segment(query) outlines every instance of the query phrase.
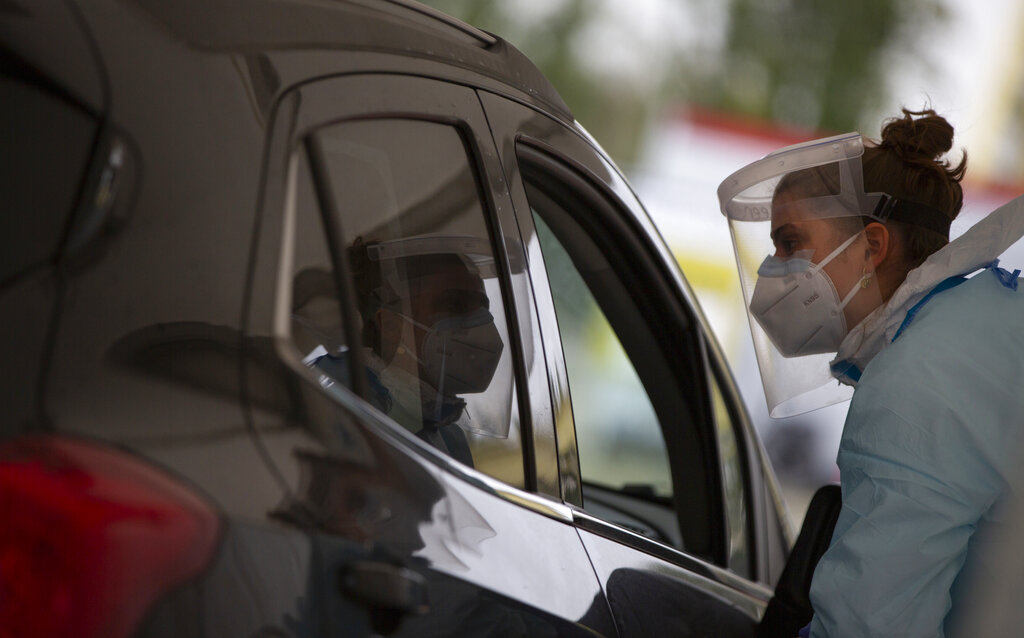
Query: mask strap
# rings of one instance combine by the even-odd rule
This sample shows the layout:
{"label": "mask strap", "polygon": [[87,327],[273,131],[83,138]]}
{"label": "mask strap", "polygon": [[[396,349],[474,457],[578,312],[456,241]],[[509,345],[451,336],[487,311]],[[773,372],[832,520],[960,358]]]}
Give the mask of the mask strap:
{"label": "mask strap", "polygon": [[[859,231],[853,235],[841,244],[821,262],[815,265],[816,270],[820,271],[828,263],[840,254],[854,242],[863,231]],[[840,312],[851,302],[853,297],[861,290],[866,287],[862,285],[865,280],[870,278],[869,274],[865,273],[857,284],[855,284],[842,300],[838,308]]]}
{"label": "mask strap", "polygon": [[819,263],[814,265],[815,270],[820,270],[852,244],[863,231],[859,231],[842,243],[823,260]]}
{"label": "mask strap", "polygon": [[433,332],[434,328],[417,321],[410,316],[396,310],[388,310],[391,312],[401,317],[409,322],[414,325],[429,332]]}
{"label": "mask strap", "polygon": [[870,275],[865,274],[858,283],[854,285],[850,291],[839,305],[839,310],[842,311],[850,302],[857,293],[866,288],[862,284],[865,279],[869,279]]}
{"label": "mask strap", "polygon": [[[439,422],[442,416],[443,402],[443,388],[445,377],[445,371],[446,367],[448,338],[442,334],[442,346],[441,367],[435,388],[437,392],[434,403],[434,411],[433,418],[435,422]],[[434,328],[421,323],[409,316],[403,313],[395,311],[390,311],[403,318],[412,324],[421,328],[429,332],[437,332]],[[411,351],[407,348],[404,348],[407,354],[420,364],[424,363],[421,357]]]}
{"label": "mask strap", "polygon": [[428,326],[397,310],[388,310],[391,312],[403,318],[412,324],[428,332],[435,332],[439,331],[439,325],[453,318],[462,318],[466,323],[465,328],[472,328],[494,322],[493,314],[487,308],[482,308],[465,315],[456,315],[439,320],[435,326]]}

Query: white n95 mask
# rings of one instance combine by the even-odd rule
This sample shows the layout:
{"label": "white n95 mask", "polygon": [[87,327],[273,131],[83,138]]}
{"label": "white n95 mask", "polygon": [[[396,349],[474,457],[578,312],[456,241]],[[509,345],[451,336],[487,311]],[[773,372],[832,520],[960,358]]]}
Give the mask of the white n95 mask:
{"label": "white n95 mask", "polygon": [[424,339],[421,353],[424,372],[440,391],[450,395],[474,394],[484,392],[490,384],[500,360],[504,345],[494,323],[494,318],[487,309],[479,309],[473,313],[448,317],[437,321]]}
{"label": "white n95 mask", "polygon": [[761,263],[749,306],[752,315],[781,354],[788,357],[835,352],[848,331],[843,310],[861,289],[867,274],[841,299],[832,281],[824,271],[824,267],[839,255],[857,239],[859,232],[850,237],[818,264],[812,264],[804,250],[787,260],[770,255]]}
{"label": "white n95 mask", "polygon": [[410,325],[415,325],[426,331],[419,354],[409,352],[421,365],[421,380],[442,394],[449,396],[481,393],[487,390],[499,364],[504,344],[494,322],[494,317],[487,309],[481,308],[468,314],[450,316],[439,319],[431,326],[425,325],[406,315],[399,313]]}

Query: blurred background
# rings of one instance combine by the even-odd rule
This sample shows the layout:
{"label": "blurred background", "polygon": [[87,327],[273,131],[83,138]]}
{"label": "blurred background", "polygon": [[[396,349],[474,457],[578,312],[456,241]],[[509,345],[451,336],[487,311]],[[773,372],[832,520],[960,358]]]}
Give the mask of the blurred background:
{"label": "blurred background", "polygon": [[[852,3],[812,0],[424,0],[428,4],[508,40],[530,57],[553,83],[581,123],[599,141],[631,181],[677,257],[730,360],[746,402],[782,484],[793,524],[800,525],[810,495],[818,485],[839,479],[834,461],[847,404],[788,419],[769,419],[743,308],[727,225],[718,208],[715,188],[731,172],[783,145],[855,130],[877,139],[883,120],[907,109],[933,108],[953,123],[957,136],[950,157],[955,164],[965,150],[969,157],[964,209],[951,230],[954,236],[1024,190],[1024,4],[1015,0],[868,0]],[[1010,268],[1024,265],[1024,243],[1018,243],[1002,257]]]}

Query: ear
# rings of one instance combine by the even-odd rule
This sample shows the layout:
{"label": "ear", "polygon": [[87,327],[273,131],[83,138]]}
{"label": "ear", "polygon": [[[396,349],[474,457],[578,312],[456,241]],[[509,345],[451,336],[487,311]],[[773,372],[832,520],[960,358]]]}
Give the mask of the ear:
{"label": "ear", "polygon": [[871,222],[865,226],[864,232],[868,247],[866,257],[871,261],[873,268],[877,269],[880,263],[885,260],[890,253],[892,246],[891,242],[892,238],[889,230],[884,224],[877,222]]}

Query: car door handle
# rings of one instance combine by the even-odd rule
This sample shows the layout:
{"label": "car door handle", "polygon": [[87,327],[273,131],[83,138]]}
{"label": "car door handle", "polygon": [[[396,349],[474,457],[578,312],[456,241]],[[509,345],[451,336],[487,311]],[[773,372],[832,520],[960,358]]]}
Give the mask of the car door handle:
{"label": "car door handle", "polygon": [[368,607],[370,611],[370,618],[376,632],[384,634],[393,632],[403,615],[423,615],[429,610],[427,582],[422,575],[408,568],[379,561],[354,561],[341,569],[339,581],[341,591],[349,598]]}

